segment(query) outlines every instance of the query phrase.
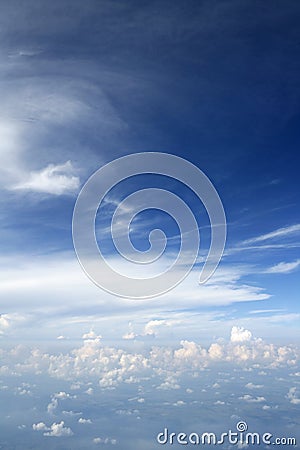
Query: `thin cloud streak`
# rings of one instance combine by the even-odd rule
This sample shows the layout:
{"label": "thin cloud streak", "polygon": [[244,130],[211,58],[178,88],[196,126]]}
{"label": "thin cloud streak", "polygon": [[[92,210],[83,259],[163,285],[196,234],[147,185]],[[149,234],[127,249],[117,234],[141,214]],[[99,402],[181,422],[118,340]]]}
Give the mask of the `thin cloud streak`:
{"label": "thin cloud streak", "polygon": [[293,225],[277,229],[277,230],[249,239],[242,241],[242,244],[248,244],[265,241],[270,239],[274,239],[280,237],[284,237],[300,233],[300,224],[296,224],[294,225]]}
{"label": "thin cloud streak", "polygon": [[296,270],[297,270],[300,265],[300,259],[297,260],[293,262],[281,262],[265,270],[265,273],[273,274],[288,273],[292,272]]}

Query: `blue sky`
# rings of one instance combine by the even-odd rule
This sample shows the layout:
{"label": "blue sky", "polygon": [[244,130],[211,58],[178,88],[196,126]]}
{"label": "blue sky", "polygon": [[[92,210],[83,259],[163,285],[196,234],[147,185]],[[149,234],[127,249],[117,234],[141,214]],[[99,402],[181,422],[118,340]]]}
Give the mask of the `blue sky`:
{"label": "blue sky", "polygon": [[[267,332],[278,336],[277,326],[282,328],[282,337],[286,335],[286,320],[292,324],[288,339],[299,339],[295,327],[299,318],[298,293],[299,243],[298,172],[299,116],[298,47],[297,6],[293,1],[271,9],[265,5],[231,2],[150,3],[134,2],[87,2],[84,7],[75,2],[13,4],[3,5],[2,23],[1,144],[1,222],[2,310],[11,324],[9,336],[18,335],[18,326],[31,327],[46,320],[54,334],[54,323],[61,327],[62,308],[66,317],[79,316],[97,321],[103,310],[117,316],[124,310],[124,324],[127,306],[95,289],[79,271],[74,254],[71,232],[71,218],[76,198],[81,187],[93,172],[112,159],[135,152],[162,151],[183,157],[195,164],[211,179],[222,200],[228,221],[228,235],[225,253],[218,274],[211,281],[213,287],[199,291],[192,274],[181,290],[174,291],[174,298],[186,297],[173,308],[167,303],[173,299],[129,306],[139,315],[145,311],[148,319],[160,315],[181,313],[183,309],[199,312],[203,306],[214,315],[215,306],[221,306],[222,314],[271,325]],[[208,222],[205,209],[181,186],[151,176],[142,181],[142,186],[167,187],[181,195],[194,209],[202,236],[202,257],[209,245]],[[136,224],[137,233],[131,236],[138,248],[145,249],[150,226],[160,224],[170,238],[179,232],[167,218],[152,211],[141,215]],[[141,186],[138,178],[113,190],[106,203],[109,211],[126,195]],[[99,216],[99,234],[103,236],[108,222],[105,212]],[[113,252],[104,235],[104,251]],[[20,319],[16,328],[12,316]],[[214,299],[213,290],[219,291]]]}
{"label": "blue sky", "polygon": [[[130,358],[139,350],[147,360],[147,367],[155,378],[159,371],[147,353],[152,344],[167,354],[165,344],[178,349],[182,340],[209,347],[214,343],[225,346],[233,330],[238,328],[244,348],[234,351],[243,353],[248,345],[255,347],[261,338],[271,346],[288,346],[287,355],[300,340],[299,271],[300,267],[299,164],[300,125],[299,26],[300,5],[294,1],[263,3],[255,1],[92,1],[19,1],[1,2],[0,27],[1,108],[0,113],[0,244],[1,248],[0,265],[0,339],[5,360],[4,377],[18,372],[12,348],[23,344],[40,352],[25,358],[20,373],[23,378],[26,366],[33,370],[27,382],[41,387],[46,376],[49,392],[37,389],[33,397],[46,416],[36,414],[29,426],[34,436],[51,433],[66,415],[50,416],[45,403],[60,391],[72,392],[62,366],[58,371],[58,381],[52,381],[51,364],[41,370],[41,379],[34,381],[34,369],[51,355],[57,365],[60,351],[73,361],[77,353],[91,345],[93,354],[100,341],[110,345],[109,359],[126,347]],[[202,236],[198,262],[183,283],[162,297],[140,301],[118,298],[101,290],[87,278],[77,260],[72,243],[72,216],[76,199],[83,185],[96,170],[114,159],[139,152],[165,152],[187,159],[207,175],[219,193],[227,218],[227,243],[221,263],[214,275],[205,285],[199,286],[198,277],[210,243],[209,220],[204,207],[192,193],[178,182],[157,176],[136,177],[113,188],[96,220],[97,235],[105,253],[113,264],[124,264],[114,251],[109,234],[109,222],[115,208],[127,195],[141,188],[154,187],[169,189],[188,203],[195,215]],[[133,220],[131,237],[138,250],[147,250],[150,229],[161,227],[170,239],[163,267],[178,248],[178,228],[166,214],[151,210]],[[285,404],[279,412],[299,404],[297,377],[298,355],[283,377],[287,383],[280,387]],[[87,374],[82,371],[75,376],[83,396],[93,372],[92,361]],[[286,361],[276,350],[268,364],[277,368]],[[237,397],[254,407],[244,385]],[[229,372],[235,370],[231,347],[221,355],[231,355]],[[9,394],[14,395],[18,387],[6,380]],[[185,395],[192,378],[179,384]],[[22,418],[14,417],[12,427],[22,426]],[[214,366],[211,370],[217,379],[222,368]],[[136,367],[139,386],[143,385],[141,370]],[[112,428],[103,439],[114,439]],[[46,425],[32,430],[32,422]],[[252,383],[261,385],[256,372]],[[172,377],[162,367],[163,378]],[[154,448],[151,443],[144,441],[144,448]],[[104,366],[109,379],[111,368]],[[17,440],[10,448],[19,448]],[[145,387],[150,397],[151,386]]]}

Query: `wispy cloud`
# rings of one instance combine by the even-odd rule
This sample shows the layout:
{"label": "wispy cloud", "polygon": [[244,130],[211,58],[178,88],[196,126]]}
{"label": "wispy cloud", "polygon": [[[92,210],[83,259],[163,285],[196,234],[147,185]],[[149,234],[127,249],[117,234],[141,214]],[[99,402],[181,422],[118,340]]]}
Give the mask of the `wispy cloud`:
{"label": "wispy cloud", "polygon": [[281,262],[265,270],[265,273],[276,274],[285,273],[289,273],[296,270],[300,265],[300,259],[297,260],[293,262]]}
{"label": "wispy cloud", "polygon": [[293,225],[277,229],[271,232],[261,235],[242,241],[242,244],[250,244],[254,243],[261,242],[272,239],[284,237],[300,233],[300,224],[295,224]]}
{"label": "wispy cloud", "polygon": [[76,192],[78,190],[80,183],[79,177],[75,175],[75,170],[70,160],[65,163],[58,165],[51,164],[39,171],[30,172],[29,176],[24,179],[25,180],[16,184],[11,187],[12,190],[17,190],[37,192],[56,195],[69,194]]}

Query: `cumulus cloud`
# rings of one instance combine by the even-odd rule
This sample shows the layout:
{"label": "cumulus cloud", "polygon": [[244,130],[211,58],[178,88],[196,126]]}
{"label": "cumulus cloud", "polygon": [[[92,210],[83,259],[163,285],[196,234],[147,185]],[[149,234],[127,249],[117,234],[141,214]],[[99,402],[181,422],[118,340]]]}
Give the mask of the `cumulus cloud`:
{"label": "cumulus cloud", "polygon": [[248,389],[260,389],[264,387],[263,385],[258,385],[254,384],[251,382],[248,383],[244,386]]}
{"label": "cumulus cloud", "polygon": [[55,422],[50,426],[49,431],[43,432],[44,436],[55,437],[64,437],[71,436],[74,434],[70,427],[65,427],[64,425],[64,421],[59,422],[61,423],[55,423]]}
{"label": "cumulus cloud", "polygon": [[6,332],[10,325],[10,323],[7,315],[0,315],[0,335],[4,334]]}
{"label": "cumulus cloud", "polygon": [[209,356],[213,359],[221,359],[223,355],[223,349],[221,345],[217,343],[212,343],[208,351]]}
{"label": "cumulus cloud", "polygon": [[61,391],[59,392],[54,394],[53,397],[53,398],[58,399],[66,399],[70,397],[70,394],[67,393],[63,391]]}
{"label": "cumulus cloud", "polygon": [[40,422],[36,424],[33,424],[32,426],[33,430],[38,431],[46,431],[50,429],[45,425],[45,423],[44,422]]}
{"label": "cumulus cloud", "polygon": [[79,418],[78,423],[83,424],[92,424],[92,423],[91,419]]}
{"label": "cumulus cloud", "polygon": [[80,178],[74,174],[75,170],[70,160],[65,163],[58,165],[51,164],[39,171],[31,171],[28,176],[24,174],[24,179],[10,188],[13,190],[24,190],[55,195],[69,194],[77,191],[80,184]]}
{"label": "cumulus cloud", "polygon": [[[101,341],[97,339],[84,340],[83,345],[72,349],[66,353],[51,354],[45,353],[38,349],[30,350],[2,350],[1,357],[6,374],[43,373],[59,379],[70,381],[73,387],[75,380],[79,388],[84,385],[88,387],[87,393],[93,393],[93,387],[86,385],[86,380],[97,384],[103,389],[112,389],[123,383],[129,384],[140,383],[145,379],[153,379],[153,387],[160,390],[176,390],[180,388],[180,377],[185,374],[197,374],[221,361],[243,366],[250,369],[254,367],[259,368],[260,373],[266,368],[270,369],[287,366],[294,368],[300,359],[298,348],[290,346],[277,346],[256,338],[245,340],[245,331],[248,339],[250,331],[236,327],[244,338],[228,342],[224,341],[214,342],[206,348],[194,341],[182,340],[178,346],[171,348],[167,346],[156,346],[138,351],[134,348],[128,349],[103,345]],[[49,414],[55,414],[60,402],[72,397],[67,392],[62,391],[53,394],[47,408]],[[261,385],[248,383],[246,389],[259,389]],[[250,402],[254,397],[248,396],[243,399]],[[136,399],[145,397],[141,396]]]}
{"label": "cumulus cloud", "polygon": [[233,326],[231,332],[231,342],[243,342],[251,340],[252,334],[249,330],[247,330],[242,327]]}
{"label": "cumulus cloud", "polygon": [[259,403],[264,402],[266,401],[265,397],[261,396],[255,397],[251,397],[253,396],[247,394],[238,398],[241,400],[243,400],[249,403]]}
{"label": "cumulus cloud", "polygon": [[54,414],[54,413],[58,406],[58,400],[56,398],[52,398],[51,402],[47,405],[47,412],[50,414]]}
{"label": "cumulus cloud", "polygon": [[47,412],[50,414],[54,414],[58,406],[58,400],[64,400],[68,398],[70,398],[70,394],[67,393],[63,391],[60,391],[60,392],[53,394],[50,402],[47,407]]}
{"label": "cumulus cloud", "polygon": [[288,393],[287,396],[287,398],[291,401],[289,402],[296,405],[300,404],[300,398],[298,393],[297,392],[297,388],[295,387],[291,387],[293,388],[290,388]]}
{"label": "cumulus cloud", "polygon": [[91,329],[90,331],[83,334],[82,337],[83,340],[88,340],[101,339],[102,337],[101,335],[97,335],[94,330]]}
{"label": "cumulus cloud", "polygon": [[125,340],[132,340],[136,338],[137,337],[139,336],[132,331],[130,331],[126,333],[121,337]]}
{"label": "cumulus cloud", "polygon": [[159,331],[165,327],[171,327],[181,322],[180,320],[162,319],[152,319],[145,324],[144,327],[143,331],[139,334],[134,332],[132,328],[132,324],[130,322],[129,327],[129,331],[121,337],[125,340],[129,340],[147,338],[153,338],[159,335]]}
{"label": "cumulus cloud", "polygon": [[157,334],[157,329],[163,326],[165,326],[169,327],[175,324],[176,322],[177,321],[161,319],[163,320],[152,320],[147,323],[144,328],[144,335],[156,336]]}

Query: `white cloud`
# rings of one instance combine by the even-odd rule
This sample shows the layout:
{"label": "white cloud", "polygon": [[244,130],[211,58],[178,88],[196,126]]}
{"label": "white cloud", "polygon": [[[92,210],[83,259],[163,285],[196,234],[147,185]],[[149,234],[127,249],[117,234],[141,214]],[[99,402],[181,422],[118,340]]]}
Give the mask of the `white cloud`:
{"label": "white cloud", "polygon": [[260,389],[264,387],[263,385],[256,385],[251,382],[248,383],[244,386],[249,389]]}
{"label": "white cloud", "polygon": [[[166,337],[172,333],[189,338],[199,335],[199,323],[205,323],[205,327],[209,326],[211,332],[217,326],[225,330],[233,321],[226,322],[216,318],[217,314],[200,314],[195,312],[198,307],[205,306],[227,305],[237,302],[261,300],[269,297],[258,287],[246,286],[240,279],[241,273],[233,268],[227,270],[223,278],[219,273],[213,284],[198,286],[198,274],[196,270],[182,284],[156,301],[150,299],[139,302],[122,299],[121,301],[102,291],[89,280],[74,257],[66,253],[33,258],[21,258],[17,255],[10,258],[0,258],[0,266],[3,276],[0,280],[0,294],[3,299],[1,309],[7,312],[18,310],[20,314],[31,314],[26,323],[17,322],[13,329],[15,335],[24,339],[24,333],[40,335],[40,325],[43,324],[43,329],[51,340],[63,335],[70,339],[79,337],[84,333],[85,339],[89,339],[87,332],[91,326],[97,326],[97,335],[108,333],[115,338],[121,337],[147,339],[157,335]],[[134,329],[126,326],[129,320],[135,320]],[[100,306],[105,314],[100,315],[95,312]],[[109,317],[115,321],[116,326],[110,327]],[[85,298],[85,308],[82,307],[82,298]],[[93,340],[96,335],[90,335]],[[41,298],[43,306],[41,309]]]}
{"label": "white cloud", "polygon": [[139,336],[132,331],[130,331],[126,333],[121,337],[125,340],[132,340],[136,338],[137,337]]}
{"label": "white cloud", "polygon": [[92,423],[91,419],[79,418],[78,423],[83,424],[92,424]]}
{"label": "white cloud", "polygon": [[83,340],[87,340],[91,339],[92,340],[97,339],[101,339],[102,337],[101,335],[97,335],[94,331],[94,330],[91,329],[90,331],[83,334],[82,337]]}
{"label": "white cloud", "polygon": [[13,190],[25,190],[55,195],[60,195],[73,193],[77,191],[80,185],[80,181],[79,177],[75,175],[75,170],[70,160],[65,163],[58,165],[50,164],[45,168],[38,171],[32,171],[28,176],[24,174],[24,179],[16,184],[12,185],[9,189]]}
{"label": "white cloud", "polygon": [[180,322],[178,321],[174,320],[170,320],[160,319],[162,320],[155,319],[157,320],[152,320],[150,321],[145,325],[143,334],[146,336],[156,336],[157,334],[157,330],[158,328],[166,326],[166,327],[170,327]]}
{"label": "white cloud", "polygon": [[292,387],[291,389],[290,387],[288,394],[287,393],[287,398],[289,399],[291,404],[295,404],[296,405],[300,404],[300,397],[298,393],[297,394],[297,389],[296,387]]}
{"label": "white cloud", "polygon": [[70,394],[67,393],[63,391],[61,391],[52,395],[51,401],[47,406],[47,412],[50,414],[54,414],[58,406],[58,400],[64,400],[68,398],[70,398]]}
{"label": "white cloud", "polygon": [[252,334],[249,330],[245,330],[243,327],[239,327],[233,326],[231,332],[231,342],[242,342],[251,340]]}
{"label": "white cloud", "polygon": [[54,413],[58,406],[58,400],[56,398],[52,398],[51,402],[47,405],[47,412],[50,414],[54,414]]}
{"label": "white cloud", "polygon": [[6,315],[0,315],[0,335],[4,334],[4,332],[8,329],[10,325],[10,321],[8,320],[8,316]]}
{"label": "white cloud", "polygon": [[109,444],[116,445],[117,441],[118,440],[107,437],[105,438],[96,437],[98,438],[94,438],[93,441],[94,444]]}
{"label": "white cloud", "polygon": [[281,228],[280,228],[271,232],[255,237],[250,239],[244,240],[242,244],[250,244],[264,241],[280,237],[284,237],[286,236],[295,234],[300,232],[300,224],[296,224],[294,225],[289,226]]}
{"label": "white cloud", "polygon": [[179,406],[183,406],[187,403],[183,402],[185,401],[180,400],[176,401],[174,404],[173,402],[173,406],[177,406],[175,407]]}
{"label": "white cloud", "polygon": [[250,395],[247,394],[238,398],[241,400],[243,400],[249,403],[261,403],[266,401],[265,397],[261,396],[257,397],[253,397]]}
{"label": "white cloud", "polygon": [[[300,359],[299,349],[288,346],[278,346],[266,343],[260,339],[252,339],[247,341],[228,342],[224,340],[213,343],[205,348],[193,341],[182,340],[178,346],[171,348],[167,346],[153,346],[148,350],[137,351],[136,346],[128,346],[127,350],[121,347],[112,347],[104,345],[96,340],[86,340],[80,347],[71,349],[66,353],[49,354],[37,349],[16,348],[11,350],[1,350],[1,358],[6,375],[20,375],[24,373],[43,374],[72,383],[81,383],[81,386],[87,386],[86,381],[92,382],[104,389],[115,388],[124,383],[140,383],[145,379],[153,379],[153,387],[160,390],[175,390],[180,389],[180,377],[191,372],[198,377],[204,369],[214,366],[217,361],[225,361],[234,365],[241,365],[250,369],[253,367],[271,370],[277,367],[289,367],[294,368]],[[47,409],[50,414],[56,413],[59,403],[71,397],[67,392],[62,391],[53,394]],[[262,401],[261,397],[253,397],[249,396],[244,398],[245,401]],[[260,385],[247,384],[246,389],[258,389]],[[135,401],[144,397],[140,394]],[[290,400],[299,398],[295,395]]]}
{"label": "white cloud", "polygon": [[40,422],[36,424],[34,424],[32,426],[33,430],[38,431],[46,431],[50,429],[44,424],[46,423]]}
{"label": "white cloud", "polygon": [[4,314],[0,314],[0,336],[3,334],[8,334],[8,331],[11,331],[19,327],[19,326],[23,326],[27,324],[30,320],[30,316],[28,316],[14,312],[15,313]]}
{"label": "white cloud", "polygon": [[66,399],[70,397],[70,394],[67,393],[63,391],[61,391],[59,392],[54,394],[53,397],[53,398],[60,399]]}
{"label": "white cloud", "polygon": [[268,410],[272,408],[268,405],[263,405],[262,408],[264,410]]}
{"label": "white cloud", "polygon": [[43,436],[56,437],[64,437],[71,436],[74,434],[71,429],[72,428],[66,427],[64,425],[64,421],[59,422],[61,423],[54,423],[50,426],[49,431],[42,433],[45,435]]}
{"label": "white cloud", "polygon": [[289,273],[297,269],[300,265],[300,259],[295,260],[297,261],[286,263],[288,262],[281,262],[265,270],[265,273],[275,274],[282,273]]}
{"label": "white cloud", "polygon": [[213,343],[209,348],[208,352],[209,356],[213,359],[221,359],[223,356],[223,349],[221,345],[217,343]]}

